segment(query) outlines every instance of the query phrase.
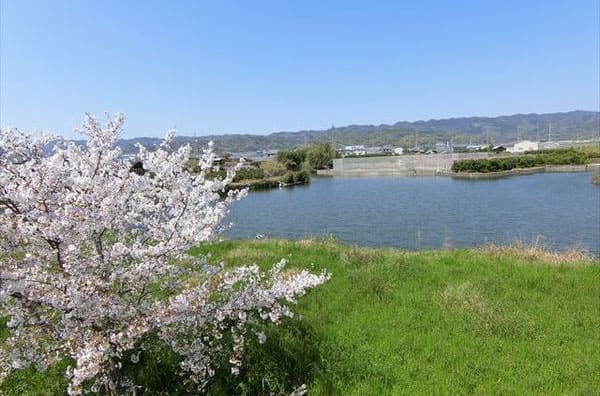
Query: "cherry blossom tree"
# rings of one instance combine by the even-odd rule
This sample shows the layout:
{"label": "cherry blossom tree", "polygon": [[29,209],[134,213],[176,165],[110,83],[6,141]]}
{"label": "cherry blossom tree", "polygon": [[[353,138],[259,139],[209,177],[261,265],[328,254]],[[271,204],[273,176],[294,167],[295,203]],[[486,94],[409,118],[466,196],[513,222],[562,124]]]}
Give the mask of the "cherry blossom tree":
{"label": "cherry blossom tree", "polygon": [[[12,370],[33,364],[41,370],[68,356],[75,362],[65,373],[69,378],[68,393],[72,395],[101,391],[110,394],[121,394],[135,389],[135,384],[122,373],[124,358],[136,362],[141,351],[140,340],[152,334],[181,357],[180,367],[186,378],[202,388],[214,373],[217,357],[228,356],[233,375],[241,368],[245,339],[254,335],[264,342],[264,335],[253,330],[260,321],[278,322],[282,317],[293,315],[288,306],[307,290],[327,281],[329,274],[313,274],[305,270],[286,273],[283,260],[266,273],[254,265],[226,268],[186,254],[190,247],[214,239],[232,202],[242,197],[245,191],[224,193],[234,174],[233,170],[223,178],[207,178],[215,157],[210,144],[199,161],[200,172],[192,175],[184,169],[191,152],[189,145],[170,150],[173,134],[169,133],[161,146],[151,151],[139,146],[137,157],[141,164],[134,173],[116,143],[125,118],[119,114],[104,126],[88,115],[80,132],[87,136],[86,144],[82,146],[52,135],[35,136],[4,128],[0,134],[0,316],[7,319],[8,337],[0,346],[0,383]],[[229,349],[221,340],[225,338],[233,340]]]}

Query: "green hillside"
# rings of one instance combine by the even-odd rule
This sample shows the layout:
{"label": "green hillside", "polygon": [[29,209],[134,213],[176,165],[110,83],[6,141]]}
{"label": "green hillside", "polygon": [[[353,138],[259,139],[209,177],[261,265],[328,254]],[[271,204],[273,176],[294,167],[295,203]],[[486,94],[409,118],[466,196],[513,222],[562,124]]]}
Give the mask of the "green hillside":
{"label": "green hillside", "polygon": [[[389,145],[409,147],[414,146],[417,141],[421,144],[433,144],[439,141],[451,141],[456,144],[465,143],[504,143],[519,139],[547,140],[549,131],[552,140],[565,139],[588,139],[600,137],[600,113],[589,111],[573,111],[562,113],[534,114],[522,114],[494,117],[469,117],[411,122],[399,122],[388,125],[353,125],[341,127],[334,127],[324,130],[309,130],[294,132],[279,132],[266,135],[235,134],[194,137],[184,136],[187,131],[180,131],[180,136],[176,138],[176,145],[189,143],[198,150],[212,140],[219,152],[227,151],[234,152],[293,148],[319,141],[333,142],[336,147],[360,144],[372,146]],[[135,143],[140,142],[149,147],[160,141],[155,138],[121,139],[120,144],[126,153],[135,151]]]}

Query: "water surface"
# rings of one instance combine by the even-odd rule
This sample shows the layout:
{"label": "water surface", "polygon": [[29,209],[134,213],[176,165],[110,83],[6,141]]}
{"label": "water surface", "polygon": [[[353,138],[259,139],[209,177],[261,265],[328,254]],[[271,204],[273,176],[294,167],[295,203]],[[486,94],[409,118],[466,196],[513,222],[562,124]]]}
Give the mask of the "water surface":
{"label": "water surface", "polygon": [[418,249],[476,246],[488,243],[506,244],[518,241],[528,244],[542,244],[554,250],[562,250],[572,247],[582,247],[596,254],[600,253],[600,187],[591,184],[591,173],[540,173],[531,175],[491,180],[463,180],[441,177],[314,178],[310,185],[285,189],[251,192],[248,197],[234,204],[228,218],[235,225],[224,234],[230,238],[253,238],[258,234],[272,237],[297,239],[309,236],[318,237],[333,236],[340,242],[370,246]]}

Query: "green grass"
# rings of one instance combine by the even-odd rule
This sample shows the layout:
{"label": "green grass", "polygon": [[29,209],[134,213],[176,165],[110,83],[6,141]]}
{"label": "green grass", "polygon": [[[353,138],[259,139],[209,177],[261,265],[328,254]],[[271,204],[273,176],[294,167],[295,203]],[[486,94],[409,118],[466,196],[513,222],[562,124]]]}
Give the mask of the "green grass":
{"label": "green grass", "polygon": [[[305,382],[311,395],[479,394],[554,394],[597,395],[600,389],[600,268],[599,262],[584,262],[578,255],[561,257],[530,251],[520,256],[518,249],[451,250],[420,252],[359,248],[339,245],[331,241],[227,241],[194,249],[194,254],[211,253],[211,260],[224,261],[228,266],[255,263],[266,268],[285,256],[291,267],[326,269],[332,273],[331,281],[303,296],[295,310],[300,316],[277,327],[267,326],[268,341],[266,345],[251,344],[245,370],[239,380],[231,381],[223,370],[208,389],[210,394],[288,394],[294,388]],[[61,377],[54,371],[32,375],[13,374],[1,388],[7,395],[36,394],[35,383],[55,383]]]}

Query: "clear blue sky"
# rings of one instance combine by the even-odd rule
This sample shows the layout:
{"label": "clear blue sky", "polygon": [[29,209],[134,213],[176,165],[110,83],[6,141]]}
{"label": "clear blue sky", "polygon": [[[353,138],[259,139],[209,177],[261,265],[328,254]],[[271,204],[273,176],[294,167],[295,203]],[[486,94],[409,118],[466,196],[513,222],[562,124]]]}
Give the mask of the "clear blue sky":
{"label": "clear blue sky", "polygon": [[0,123],[26,129],[46,129],[72,137],[72,128],[81,124],[83,113],[125,112],[128,118],[125,136],[160,136],[175,125],[181,135],[220,133],[266,133],[283,130],[316,129],[353,124],[392,123],[396,121],[465,116],[600,109],[600,8],[598,0],[540,1],[274,1],[58,1],[0,0]]}

